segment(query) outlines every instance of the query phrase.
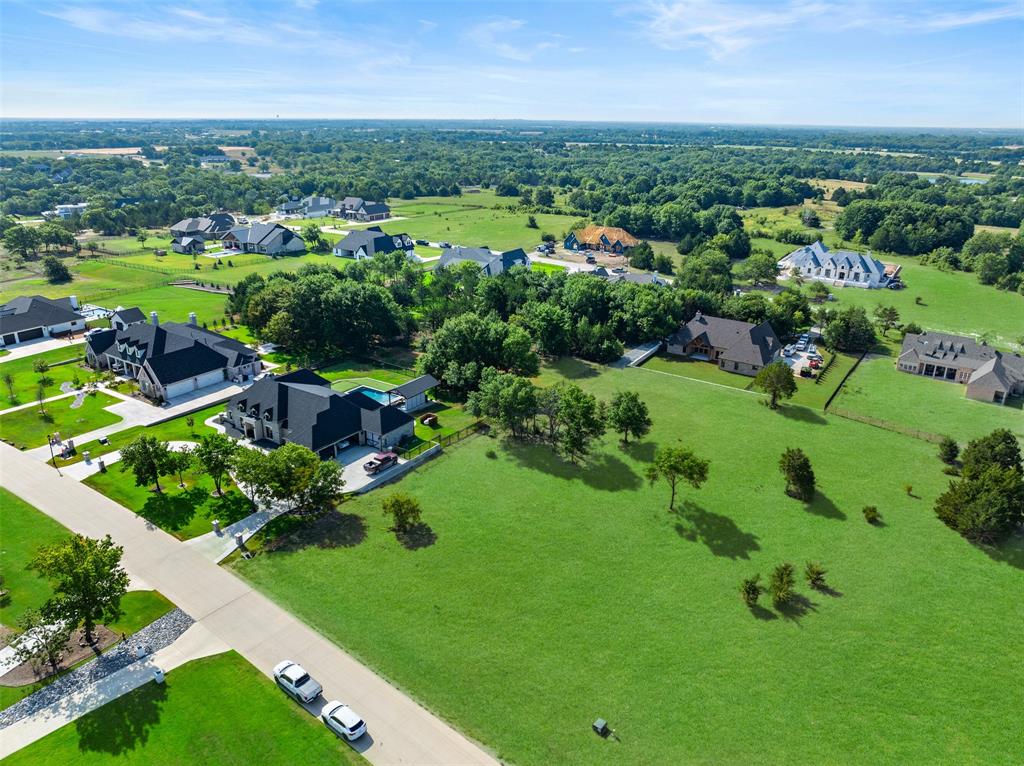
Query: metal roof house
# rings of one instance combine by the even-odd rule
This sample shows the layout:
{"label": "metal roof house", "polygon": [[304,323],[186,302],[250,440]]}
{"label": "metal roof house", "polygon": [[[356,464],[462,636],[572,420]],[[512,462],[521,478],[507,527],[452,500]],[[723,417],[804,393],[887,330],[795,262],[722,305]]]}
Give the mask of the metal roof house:
{"label": "metal roof house", "polygon": [[966,397],[976,400],[1004,404],[1013,396],[1024,395],[1024,358],[1018,354],[1004,353],[966,337],[932,332],[918,334],[908,333],[904,338],[900,354],[897,360],[897,369],[903,372],[959,383],[966,385]]}
{"label": "metal roof house", "polygon": [[350,446],[366,444],[383,449],[392,448],[414,433],[415,423],[412,417],[397,406],[382,403],[357,390],[344,393],[333,391],[329,381],[308,370],[300,370],[284,375],[268,375],[228,400],[224,415],[229,432],[239,437],[257,441],[268,441],[275,445],[293,442],[309,448],[324,459],[332,459],[340,452]]}
{"label": "metal roof house", "polygon": [[757,325],[746,322],[705,315],[699,312],[667,340],[667,353],[715,362],[721,370],[750,376],[754,376],[763,367],[779,359],[782,345],[768,321]]}
{"label": "metal roof house", "polygon": [[444,250],[439,261],[439,268],[448,268],[466,262],[472,262],[477,264],[484,276],[496,276],[516,265],[529,267],[530,261],[524,250],[520,248],[508,251],[496,253],[490,250],[482,248],[472,248],[456,247]]}
{"label": "metal roof house", "polygon": [[333,255],[357,259],[371,258],[377,253],[388,253],[400,250],[410,254],[414,249],[414,241],[406,234],[390,235],[384,232],[378,227],[374,226],[363,230],[355,230],[339,241],[332,249]]}
{"label": "metal roof house", "polygon": [[875,288],[884,287],[889,281],[884,264],[868,255],[848,250],[840,250],[832,251],[821,242],[817,242],[797,249],[778,261],[781,277],[786,278],[798,272],[803,279],[819,281],[835,286],[842,287],[850,286],[864,288]]}
{"label": "metal roof house", "polygon": [[69,333],[84,331],[86,326],[86,318],[78,312],[79,305],[76,297],[52,299],[36,295],[17,297],[0,306],[0,347],[12,346],[24,342],[41,338],[59,336]]}
{"label": "metal roof house", "polygon": [[256,352],[238,341],[197,326],[193,313],[188,324],[172,323],[160,325],[156,312],[151,312],[151,323],[134,323],[123,329],[107,329],[88,335],[86,343],[86,362],[97,369],[111,369],[138,382],[141,392],[152,399],[165,401],[228,380],[245,380],[258,374],[263,366]]}

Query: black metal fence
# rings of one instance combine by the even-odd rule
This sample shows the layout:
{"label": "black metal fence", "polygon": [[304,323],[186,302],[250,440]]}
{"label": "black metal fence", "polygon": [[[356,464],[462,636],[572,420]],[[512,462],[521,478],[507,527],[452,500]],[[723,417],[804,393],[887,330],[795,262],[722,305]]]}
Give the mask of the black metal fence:
{"label": "black metal fence", "polygon": [[410,448],[396,450],[400,458],[408,460],[418,456],[435,446],[445,448],[461,441],[479,432],[486,432],[490,426],[484,421],[478,421],[450,434],[431,440],[422,442]]}

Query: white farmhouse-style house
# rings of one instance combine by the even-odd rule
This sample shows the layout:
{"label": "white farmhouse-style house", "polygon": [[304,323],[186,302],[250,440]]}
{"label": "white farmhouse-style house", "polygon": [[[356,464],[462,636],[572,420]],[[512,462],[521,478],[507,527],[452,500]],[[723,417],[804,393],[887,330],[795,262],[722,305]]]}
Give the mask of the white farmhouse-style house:
{"label": "white farmhouse-style house", "polygon": [[820,281],[838,287],[881,288],[889,282],[884,264],[868,255],[848,250],[831,251],[822,242],[818,241],[793,251],[779,261],[780,277],[787,278],[798,272],[802,279]]}

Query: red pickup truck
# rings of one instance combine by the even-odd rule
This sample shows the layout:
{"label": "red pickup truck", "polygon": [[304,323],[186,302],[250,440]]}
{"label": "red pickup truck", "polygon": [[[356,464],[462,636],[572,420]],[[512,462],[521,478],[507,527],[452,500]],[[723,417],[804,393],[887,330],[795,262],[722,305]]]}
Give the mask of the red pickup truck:
{"label": "red pickup truck", "polygon": [[363,465],[363,469],[369,474],[375,474],[398,463],[398,458],[397,454],[390,452],[377,454]]}

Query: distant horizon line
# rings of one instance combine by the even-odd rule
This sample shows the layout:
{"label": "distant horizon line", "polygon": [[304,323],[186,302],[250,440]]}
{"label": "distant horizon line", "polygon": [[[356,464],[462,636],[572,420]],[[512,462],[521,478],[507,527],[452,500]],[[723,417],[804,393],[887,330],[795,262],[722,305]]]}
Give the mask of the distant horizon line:
{"label": "distant horizon line", "polygon": [[163,122],[198,123],[209,122],[332,122],[355,123],[413,123],[417,122],[438,123],[525,123],[539,125],[593,125],[670,126],[749,128],[823,129],[844,130],[956,131],[1024,133],[1024,126],[1014,127],[948,126],[805,123],[771,123],[715,121],[615,120],[583,120],[562,118],[546,119],[524,117],[508,118],[380,117],[237,117],[79,117],[75,116],[57,117],[18,117],[0,116],[0,126],[6,122],[121,122],[130,123]]}

